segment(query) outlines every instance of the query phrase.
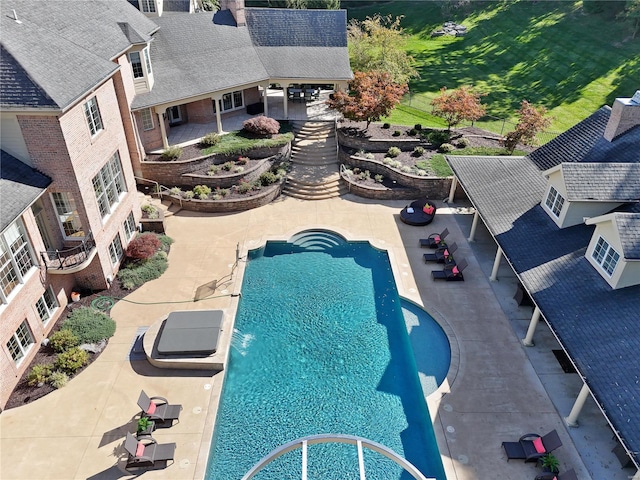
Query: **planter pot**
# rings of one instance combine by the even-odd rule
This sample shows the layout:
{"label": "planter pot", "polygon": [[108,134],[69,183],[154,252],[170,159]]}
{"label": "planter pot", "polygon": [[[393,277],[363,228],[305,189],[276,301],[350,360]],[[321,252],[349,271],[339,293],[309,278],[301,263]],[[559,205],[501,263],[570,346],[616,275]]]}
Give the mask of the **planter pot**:
{"label": "planter pot", "polygon": [[74,302],[79,302],[81,297],[80,293],[78,292],[72,292],[71,295],[71,300]]}

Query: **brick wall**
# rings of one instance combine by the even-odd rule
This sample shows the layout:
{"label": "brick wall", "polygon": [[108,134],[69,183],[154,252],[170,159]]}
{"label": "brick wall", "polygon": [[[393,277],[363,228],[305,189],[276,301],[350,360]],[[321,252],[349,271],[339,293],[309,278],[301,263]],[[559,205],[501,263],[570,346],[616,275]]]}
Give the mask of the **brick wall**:
{"label": "brick wall", "polygon": [[113,75],[114,86],[127,144],[134,171],[138,171],[138,166],[143,157],[144,153],[141,143],[138,139],[130,108],[131,103],[135,94],[132,70],[126,54],[121,56],[117,59],[117,63],[122,67]]}
{"label": "brick wall", "polygon": [[[159,123],[159,117],[152,109],[152,114],[154,129],[144,131],[140,110],[133,113],[138,130],[139,135],[145,152],[150,151],[163,149],[163,142],[161,129]],[[144,158],[144,151],[143,156]]]}
{"label": "brick wall", "polygon": [[217,121],[213,108],[213,100],[209,98],[193,102],[188,103],[183,107],[187,114],[188,121],[192,123],[209,123]]}

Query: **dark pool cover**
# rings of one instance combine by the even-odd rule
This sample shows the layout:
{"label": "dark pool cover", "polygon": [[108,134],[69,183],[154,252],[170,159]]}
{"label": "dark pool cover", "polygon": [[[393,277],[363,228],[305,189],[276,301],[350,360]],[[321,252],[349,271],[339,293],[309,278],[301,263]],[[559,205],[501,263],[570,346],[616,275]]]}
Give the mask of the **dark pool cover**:
{"label": "dark pool cover", "polygon": [[157,345],[157,350],[160,355],[183,356],[210,355],[216,351],[223,320],[223,310],[202,310],[200,311],[182,311],[170,313],[162,327]]}

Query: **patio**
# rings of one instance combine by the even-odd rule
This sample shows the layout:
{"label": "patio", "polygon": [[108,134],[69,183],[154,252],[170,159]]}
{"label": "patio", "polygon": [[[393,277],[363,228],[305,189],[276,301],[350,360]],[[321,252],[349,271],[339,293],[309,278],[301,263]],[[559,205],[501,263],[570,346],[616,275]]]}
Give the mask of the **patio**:
{"label": "patio", "polygon": [[[329,109],[325,103],[333,90],[322,90],[318,98],[308,102],[287,102],[287,117],[285,119],[283,89],[267,89],[267,111],[266,115],[277,120],[287,120],[333,121],[341,115]],[[216,121],[207,123],[186,123],[171,127],[168,137],[169,145],[176,145],[183,146],[195,144],[208,133],[217,131]],[[242,129],[242,125],[244,121],[255,116],[246,113],[246,108],[222,116],[223,133]]]}

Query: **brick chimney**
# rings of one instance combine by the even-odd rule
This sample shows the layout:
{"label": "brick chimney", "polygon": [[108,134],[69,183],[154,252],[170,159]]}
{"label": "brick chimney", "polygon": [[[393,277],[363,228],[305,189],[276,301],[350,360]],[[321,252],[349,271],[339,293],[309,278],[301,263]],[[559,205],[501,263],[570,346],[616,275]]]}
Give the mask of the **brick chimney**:
{"label": "brick chimney", "polygon": [[632,98],[616,98],[612,107],[612,111],[603,136],[606,140],[611,141],[619,135],[640,124],[640,90],[638,90]]}
{"label": "brick chimney", "polygon": [[237,26],[246,26],[245,11],[245,5],[244,0],[220,0],[220,10],[230,10],[236,22]]}

